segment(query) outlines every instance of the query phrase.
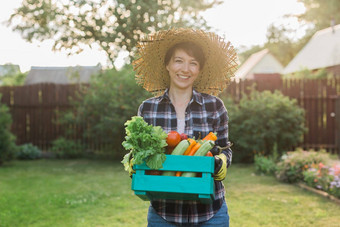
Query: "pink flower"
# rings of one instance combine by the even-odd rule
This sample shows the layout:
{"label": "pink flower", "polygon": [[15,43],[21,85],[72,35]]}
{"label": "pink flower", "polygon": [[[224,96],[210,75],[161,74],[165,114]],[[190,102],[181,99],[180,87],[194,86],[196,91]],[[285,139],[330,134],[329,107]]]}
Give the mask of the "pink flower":
{"label": "pink flower", "polygon": [[319,164],[319,168],[321,169],[326,166],[324,164],[320,162]]}

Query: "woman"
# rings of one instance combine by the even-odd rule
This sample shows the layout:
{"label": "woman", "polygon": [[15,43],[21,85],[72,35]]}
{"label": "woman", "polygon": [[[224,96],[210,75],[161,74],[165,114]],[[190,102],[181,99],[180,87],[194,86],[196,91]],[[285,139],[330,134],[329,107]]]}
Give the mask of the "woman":
{"label": "woman", "polygon": [[202,138],[211,131],[216,132],[218,138],[212,152],[215,158],[215,198],[212,204],[203,204],[198,201],[174,200],[153,200],[149,208],[148,219],[148,226],[167,226],[186,225],[191,226],[195,225],[204,226],[229,226],[229,217],[224,195],[225,190],[222,182],[226,175],[226,170],[231,162],[232,154],[228,140],[228,119],[227,112],[222,101],[215,96],[225,88],[237,65],[236,60],[236,54],[230,43],[226,43],[217,35],[199,30],[187,29],[174,29],[166,31],[160,31],[140,42],[138,49],[140,57],[133,62],[137,82],[147,90],[155,94],[157,96],[144,101],[139,108],[138,113],[148,123],[156,126],[160,126],[167,132],[174,130],[180,133],[186,133],[189,137]]}

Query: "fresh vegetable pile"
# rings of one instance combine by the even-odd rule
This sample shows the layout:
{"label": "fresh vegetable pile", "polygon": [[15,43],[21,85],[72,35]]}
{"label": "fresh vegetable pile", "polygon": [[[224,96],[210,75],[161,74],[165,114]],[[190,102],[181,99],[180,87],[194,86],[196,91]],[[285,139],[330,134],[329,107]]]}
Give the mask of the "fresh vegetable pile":
{"label": "fresh vegetable pile", "polygon": [[[123,157],[122,163],[124,164],[125,170],[131,172],[133,164],[142,164],[144,161],[148,167],[152,169],[158,169],[162,168],[162,165],[166,158],[165,153],[165,149],[167,146],[166,139],[168,134],[159,126],[152,126],[145,122],[143,118],[138,116],[134,116],[131,120],[129,120],[125,123],[125,127],[126,135],[125,140],[122,144],[124,148],[130,152]],[[132,160],[130,164],[131,158]]]}
{"label": "fresh vegetable pile", "polygon": [[[153,126],[146,123],[142,117],[135,116],[130,120],[128,120],[125,124],[126,135],[125,140],[122,144],[125,149],[129,151],[123,158],[122,163],[124,164],[125,170],[132,174],[133,171],[132,166],[136,164],[138,165],[144,163],[151,169],[156,170],[161,168],[166,158],[165,154],[176,155],[201,156],[212,156],[210,151],[214,146],[217,139],[216,135],[211,132],[205,137],[202,139],[195,140],[194,138],[190,138],[184,133],[180,134],[174,130],[167,133],[159,126]],[[193,177],[197,174],[187,172],[183,173],[179,172],[164,171],[162,175],[169,176],[174,176]],[[156,175],[161,175],[162,171],[149,171],[149,174]]]}
{"label": "fresh vegetable pile", "polygon": [[[168,133],[167,142],[168,145],[167,149],[167,153],[173,155],[177,155],[200,156],[213,156],[210,151],[214,146],[217,139],[215,133],[211,132],[205,137],[201,140],[196,140],[192,138],[188,138],[184,133],[180,134],[175,131],[171,131]],[[181,172],[175,172],[167,171],[162,174],[168,176],[176,176],[191,177],[195,177],[195,173],[186,172],[182,174]]]}

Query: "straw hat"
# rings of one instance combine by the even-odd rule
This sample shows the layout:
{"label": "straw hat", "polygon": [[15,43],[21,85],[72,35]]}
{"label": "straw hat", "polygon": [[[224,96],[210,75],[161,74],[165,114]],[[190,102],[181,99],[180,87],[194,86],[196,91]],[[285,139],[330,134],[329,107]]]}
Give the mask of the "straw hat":
{"label": "straw hat", "polygon": [[198,45],[202,48],[206,60],[203,68],[194,83],[194,87],[197,91],[208,94],[217,95],[226,88],[238,64],[236,63],[237,57],[236,53],[230,42],[226,42],[220,37],[214,33],[191,29],[183,28],[178,29],[162,30],[146,37],[146,38],[139,42],[138,47],[138,58],[132,63],[134,70],[136,73],[136,80],[138,84],[144,87],[147,91],[151,92],[155,95],[160,95],[169,87],[170,81],[169,75],[164,64],[165,55],[169,48],[178,43],[189,41]]}

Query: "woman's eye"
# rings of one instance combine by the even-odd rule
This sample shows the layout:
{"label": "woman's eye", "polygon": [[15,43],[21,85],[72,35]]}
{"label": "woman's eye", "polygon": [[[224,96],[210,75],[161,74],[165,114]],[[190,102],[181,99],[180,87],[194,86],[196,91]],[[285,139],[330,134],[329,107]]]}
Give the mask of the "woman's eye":
{"label": "woman's eye", "polygon": [[179,59],[176,59],[175,62],[177,63],[181,63],[183,61]]}
{"label": "woman's eye", "polygon": [[196,62],[191,62],[192,65],[197,66],[199,64]]}

